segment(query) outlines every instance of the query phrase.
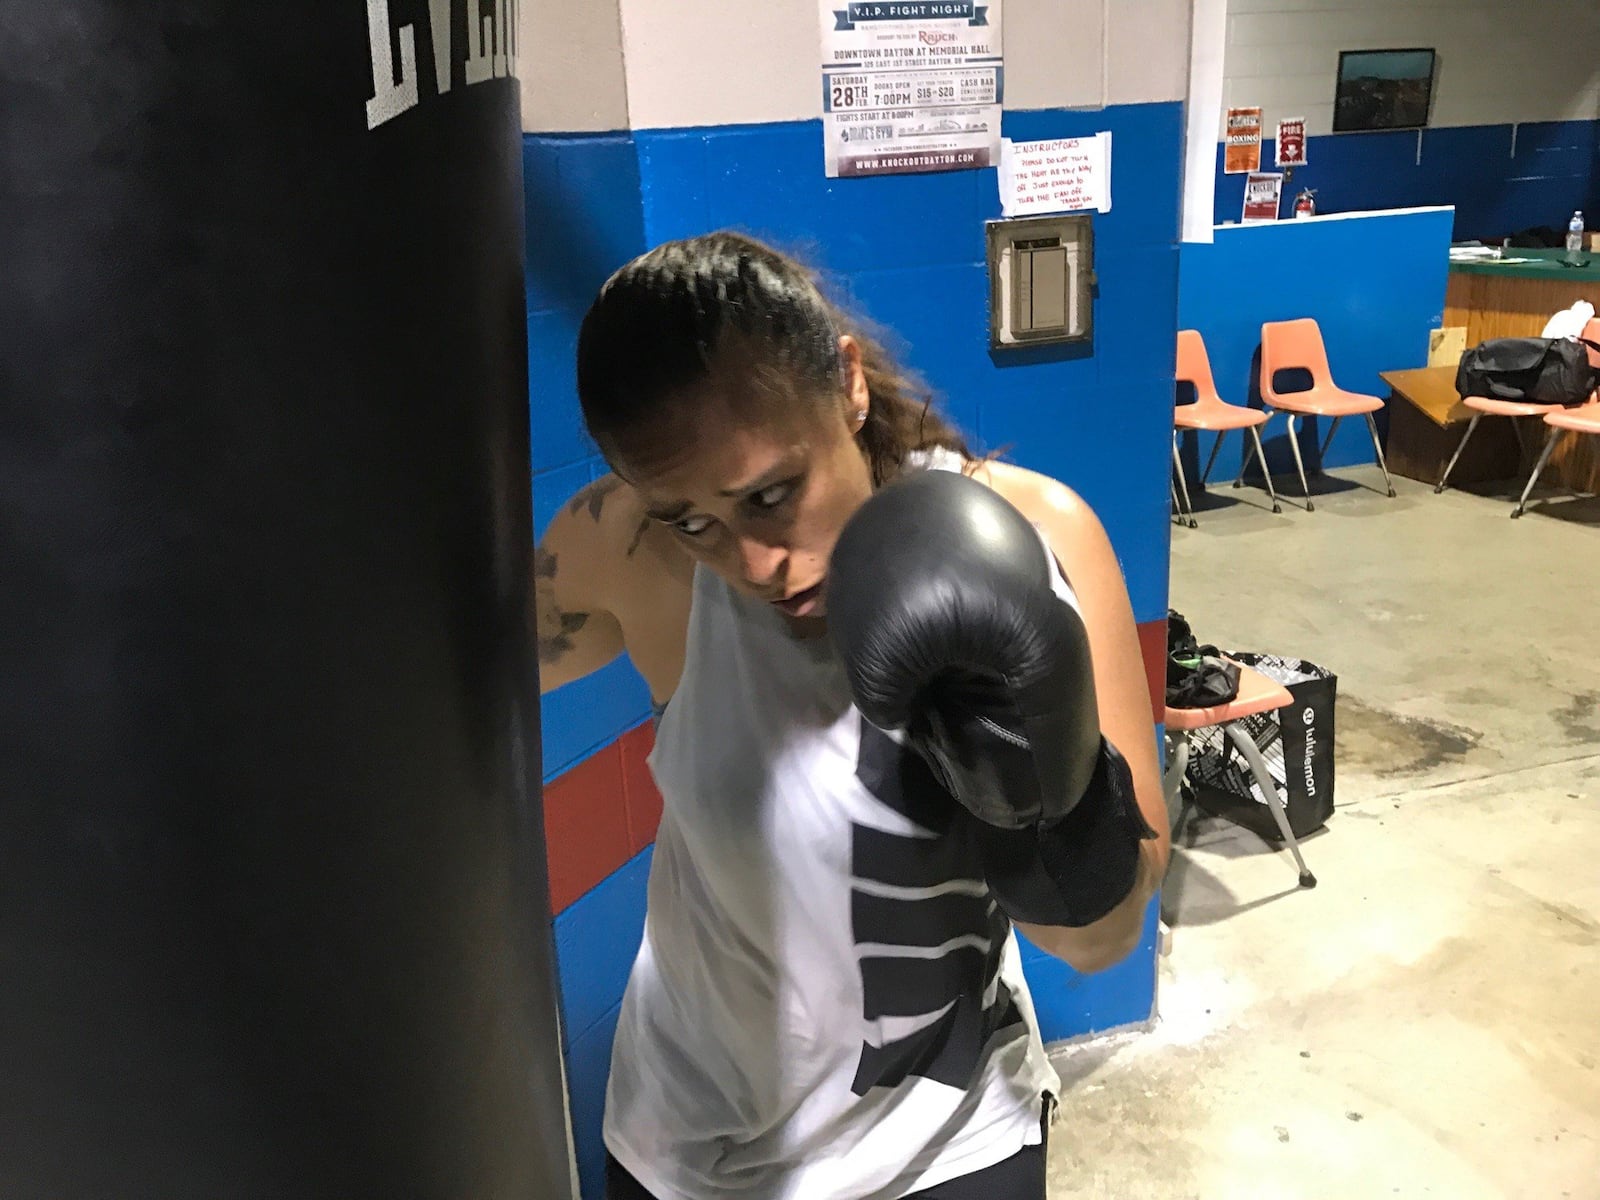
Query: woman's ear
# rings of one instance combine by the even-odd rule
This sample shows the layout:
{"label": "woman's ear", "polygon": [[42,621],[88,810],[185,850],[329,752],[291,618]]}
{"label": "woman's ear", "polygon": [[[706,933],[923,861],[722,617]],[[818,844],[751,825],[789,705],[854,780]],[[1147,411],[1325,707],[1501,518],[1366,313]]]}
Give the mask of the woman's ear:
{"label": "woman's ear", "polygon": [[865,423],[871,404],[870,390],[866,379],[860,343],[851,335],[844,335],[838,340],[845,395],[847,420],[853,432],[858,432]]}

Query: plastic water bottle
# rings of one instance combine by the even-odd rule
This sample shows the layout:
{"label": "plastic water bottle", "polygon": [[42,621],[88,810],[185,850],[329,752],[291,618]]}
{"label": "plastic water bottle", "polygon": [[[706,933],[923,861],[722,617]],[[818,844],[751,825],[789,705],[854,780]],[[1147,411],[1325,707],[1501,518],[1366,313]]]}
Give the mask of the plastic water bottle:
{"label": "plastic water bottle", "polygon": [[1570,253],[1577,253],[1583,250],[1585,223],[1583,214],[1580,210],[1575,212],[1569,223],[1566,239],[1566,251]]}

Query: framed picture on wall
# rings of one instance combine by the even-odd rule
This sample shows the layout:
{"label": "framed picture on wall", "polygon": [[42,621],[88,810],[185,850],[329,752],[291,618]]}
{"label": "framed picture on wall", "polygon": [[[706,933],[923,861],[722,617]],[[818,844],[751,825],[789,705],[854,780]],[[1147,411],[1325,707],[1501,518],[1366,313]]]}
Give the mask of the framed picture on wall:
{"label": "framed picture on wall", "polygon": [[1368,51],[1345,51],[1340,54],[1333,124],[1333,132],[1346,132],[1422,128],[1428,124],[1436,60],[1435,49],[1416,48]]}

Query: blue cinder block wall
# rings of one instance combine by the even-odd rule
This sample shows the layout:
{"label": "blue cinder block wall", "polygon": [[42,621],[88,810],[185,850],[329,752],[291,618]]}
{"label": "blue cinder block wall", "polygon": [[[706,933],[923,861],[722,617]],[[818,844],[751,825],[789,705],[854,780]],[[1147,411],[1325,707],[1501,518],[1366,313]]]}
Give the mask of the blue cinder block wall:
{"label": "blue cinder block wall", "polygon": [[[1600,119],[1434,128],[1420,131],[1389,131],[1322,135],[1307,139],[1308,166],[1297,169],[1283,202],[1283,215],[1291,213],[1293,194],[1303,187],[1316,189],[1319,212],[1343,212],[1444,205],[1456,208],[1453,238],[1493,240],[1536,225],[1563,229],[1575,208],[1585,210],[1590,228],[1600,228]],[[1223,172],[1223,146],[1218,147],[1214,216],[1217,223],[1241,220],[1245,175]],[[1275,142],[1267,138],[1262,151],[1263,170],[1274,170]]]}

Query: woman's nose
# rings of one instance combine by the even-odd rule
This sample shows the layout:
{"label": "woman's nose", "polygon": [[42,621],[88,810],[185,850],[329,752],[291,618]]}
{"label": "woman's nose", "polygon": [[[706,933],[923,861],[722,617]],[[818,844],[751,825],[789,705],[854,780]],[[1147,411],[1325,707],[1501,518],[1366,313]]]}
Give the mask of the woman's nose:
{"label": "woman's nose", "polygon": [[740,539],[738,545],[739,567],[742,576],[753,588],[763,591],[771,591],[782,584],[781,576],[786,556],[786,548],[747,536]]}

